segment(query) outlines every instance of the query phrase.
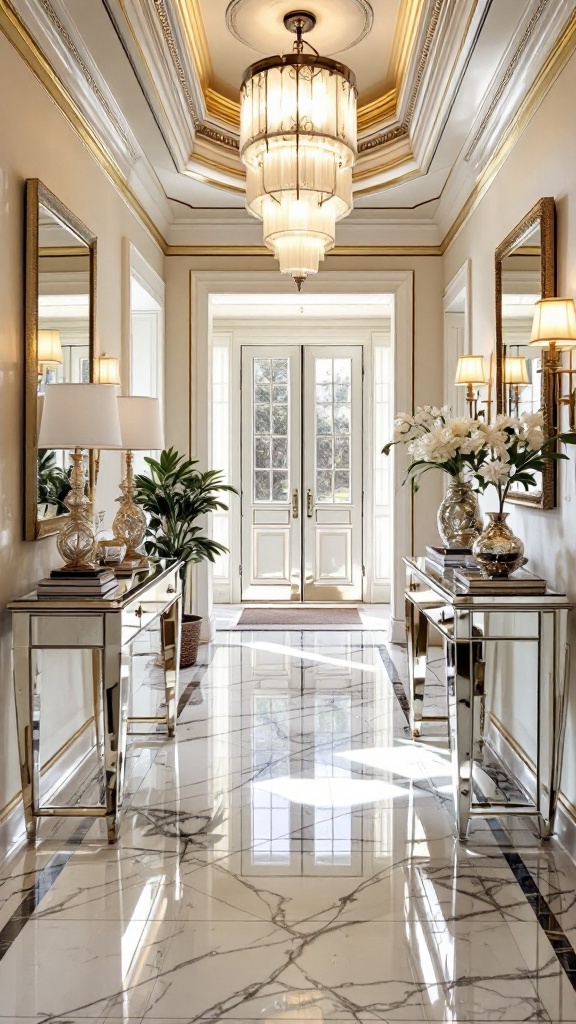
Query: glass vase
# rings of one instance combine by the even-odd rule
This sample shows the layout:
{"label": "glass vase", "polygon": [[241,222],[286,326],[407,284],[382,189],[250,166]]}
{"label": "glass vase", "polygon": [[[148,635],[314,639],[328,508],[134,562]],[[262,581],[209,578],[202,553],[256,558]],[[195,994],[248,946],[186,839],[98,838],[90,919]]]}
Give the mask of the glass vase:
{"label": "glass vase", "polygon": [[456,547],[471,548],[474,541],[481,534],[483,526],[476,493],[470,483],[455,478],[450,482],[445,496],[439,507],[437,515],[437,528],[443,544],[447,547]]}
{"label": "glass vase", "polygon": [[487,513],[488,523],[473,545],[472,549],[473,557],[489,577],[505,577],[523,564],[524,544],[512,531],[506,522],[509,513],[499,512]]}

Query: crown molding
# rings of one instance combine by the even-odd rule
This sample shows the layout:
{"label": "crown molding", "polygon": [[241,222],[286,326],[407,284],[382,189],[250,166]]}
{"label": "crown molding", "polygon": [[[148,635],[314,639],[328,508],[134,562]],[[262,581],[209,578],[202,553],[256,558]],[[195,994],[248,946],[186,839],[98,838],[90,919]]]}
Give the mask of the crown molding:
{"label": "crown molding", "polygon": [[[576,11],[571,1],[559,0],[562,5],[571,9],[568,20],[563,30],[547,54],[537,45],[541,58],[541,67],[530,87],[518,104],[515,112],[502,132],[495,148],[480,171],[470,164],[458,163],[449,176],[442,194],[438,211],[438,222],[444,233],[442,245],[443,252],[447,251],[472,215],[489,188],[549,90],[576,49]],[[454,209],[459,211],[454,219]]]}
{"label": "crown molding", "polygon": [[[342,257],[347,258],[371,258],[397,256],[431,256],[438,257],[442,256],[441,246],[430,246],[390,245],[388,246],[337,246],[326,255],[326,260]],[[274,254],[264,246],[235,246],[167,245],[166,250],[166,256],[172,256],[207,257],[212,256],[236,259],[243,257],[267,257],[273,260]]]}
{"label": "crown molding", "polygon": [[[136,215],[162,252],[165,246],[164,235],[156,223],[156,219],[165,222],[158,209],[154,210],[155,220],[147,209],[151,198],[147,195],[148,205],[144,204],[134,188],[137,179],[132,175],[131,187],[127,185],[126,173],[114,158],[96,130],[42,51],[23,22],[12,0],[0,0],[0,30],[14,47],[29,68],[67,118],[70,124],[105,172],[114,186]],[[167,204],[166,197],[162,191],[163,201]]]}

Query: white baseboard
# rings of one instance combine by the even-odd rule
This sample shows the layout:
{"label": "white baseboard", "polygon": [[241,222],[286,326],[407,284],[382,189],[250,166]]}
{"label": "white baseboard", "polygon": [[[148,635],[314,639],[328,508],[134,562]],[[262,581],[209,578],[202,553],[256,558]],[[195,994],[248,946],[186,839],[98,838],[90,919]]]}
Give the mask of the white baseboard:
{"label": "white baseboard", "polygon": [[406,624],[404,619],[389,618],[388,637],[389,642],[397,644],[406,644]]}
{"label": "white baseboard", "polygon": [[[490,722],[486,738],[488,743],[511,774],[520,784],[532,801],[536,799],[536,779],[535,766],[525,754],[521,754],[511,737],[507,736],[501,724],[492,718]],[[573,860],[576,860],[576,812],[560,794],[557,809],[555,827],[555,836]]]}
{"label": "white baseboard", "polygon": [[[79,732],[42,774],[42,783],[43,802],[50,802],[72,774],[77,770],[94,748],[93,722],[89,722],[86,727]],[[0,821],[0,862],[26,842],[26,835],[22,802],[19,797]]]}

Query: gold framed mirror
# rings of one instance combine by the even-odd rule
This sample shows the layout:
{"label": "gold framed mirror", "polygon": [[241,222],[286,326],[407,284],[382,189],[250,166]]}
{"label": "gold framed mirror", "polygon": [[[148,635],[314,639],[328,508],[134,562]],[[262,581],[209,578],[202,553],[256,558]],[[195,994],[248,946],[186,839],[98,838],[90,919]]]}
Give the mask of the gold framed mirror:
{"label": "gold framed mirror", "polygon": [[67,514],[64,502],[68,487],[68,452],[39,452],[37,441],[43,393],[48,382],[93,382],[95,360],[96,237],[39,179],[27,179],[26,187],[25,379],[24,537],[27,541],[57,533]]}
{"label": "gold framed mirror", "polygon": [[[543,410],[546,436],[554,434],[553,413],[549,388],[549,375],[542,373],[542,362],[546,357],[542,349],[529,344],[535,303],[538,299],[553,297],[555,293],[555,203],[553,198],[544,196],[499,245],[495,254],[496,330],[496,413],[515,415]],[[547,509],[556,507],[556,464],[550,460],[543,473],[537,473],[538,486],[527,492],[522,488],[511,489],[507,500]]]}

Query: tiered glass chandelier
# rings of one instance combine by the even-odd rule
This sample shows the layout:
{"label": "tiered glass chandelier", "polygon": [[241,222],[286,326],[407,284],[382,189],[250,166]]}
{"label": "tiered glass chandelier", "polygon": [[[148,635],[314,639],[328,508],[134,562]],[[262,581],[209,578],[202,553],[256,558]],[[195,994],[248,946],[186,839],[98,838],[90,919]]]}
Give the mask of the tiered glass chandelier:
{"label": "tiered glass chandelier", "polygon": [[354,75],[344,64],[314,54],[303,53],[302,34],[315,26],[314,15],[299,11],[286,15],[283,22],[288,30],[297,34],[293,53],[267,58],[254,64],[246,71],[241,90],[240,156],[246,168],[246,206],[253,214],[263,221],[264,241],[279,261],[281,272],[291,274],[299,289],[308,275],[316,273],[325,254],[335,245],[335,223],[349,214],[353,206],[352,171],[357,155],[356,85]]}

